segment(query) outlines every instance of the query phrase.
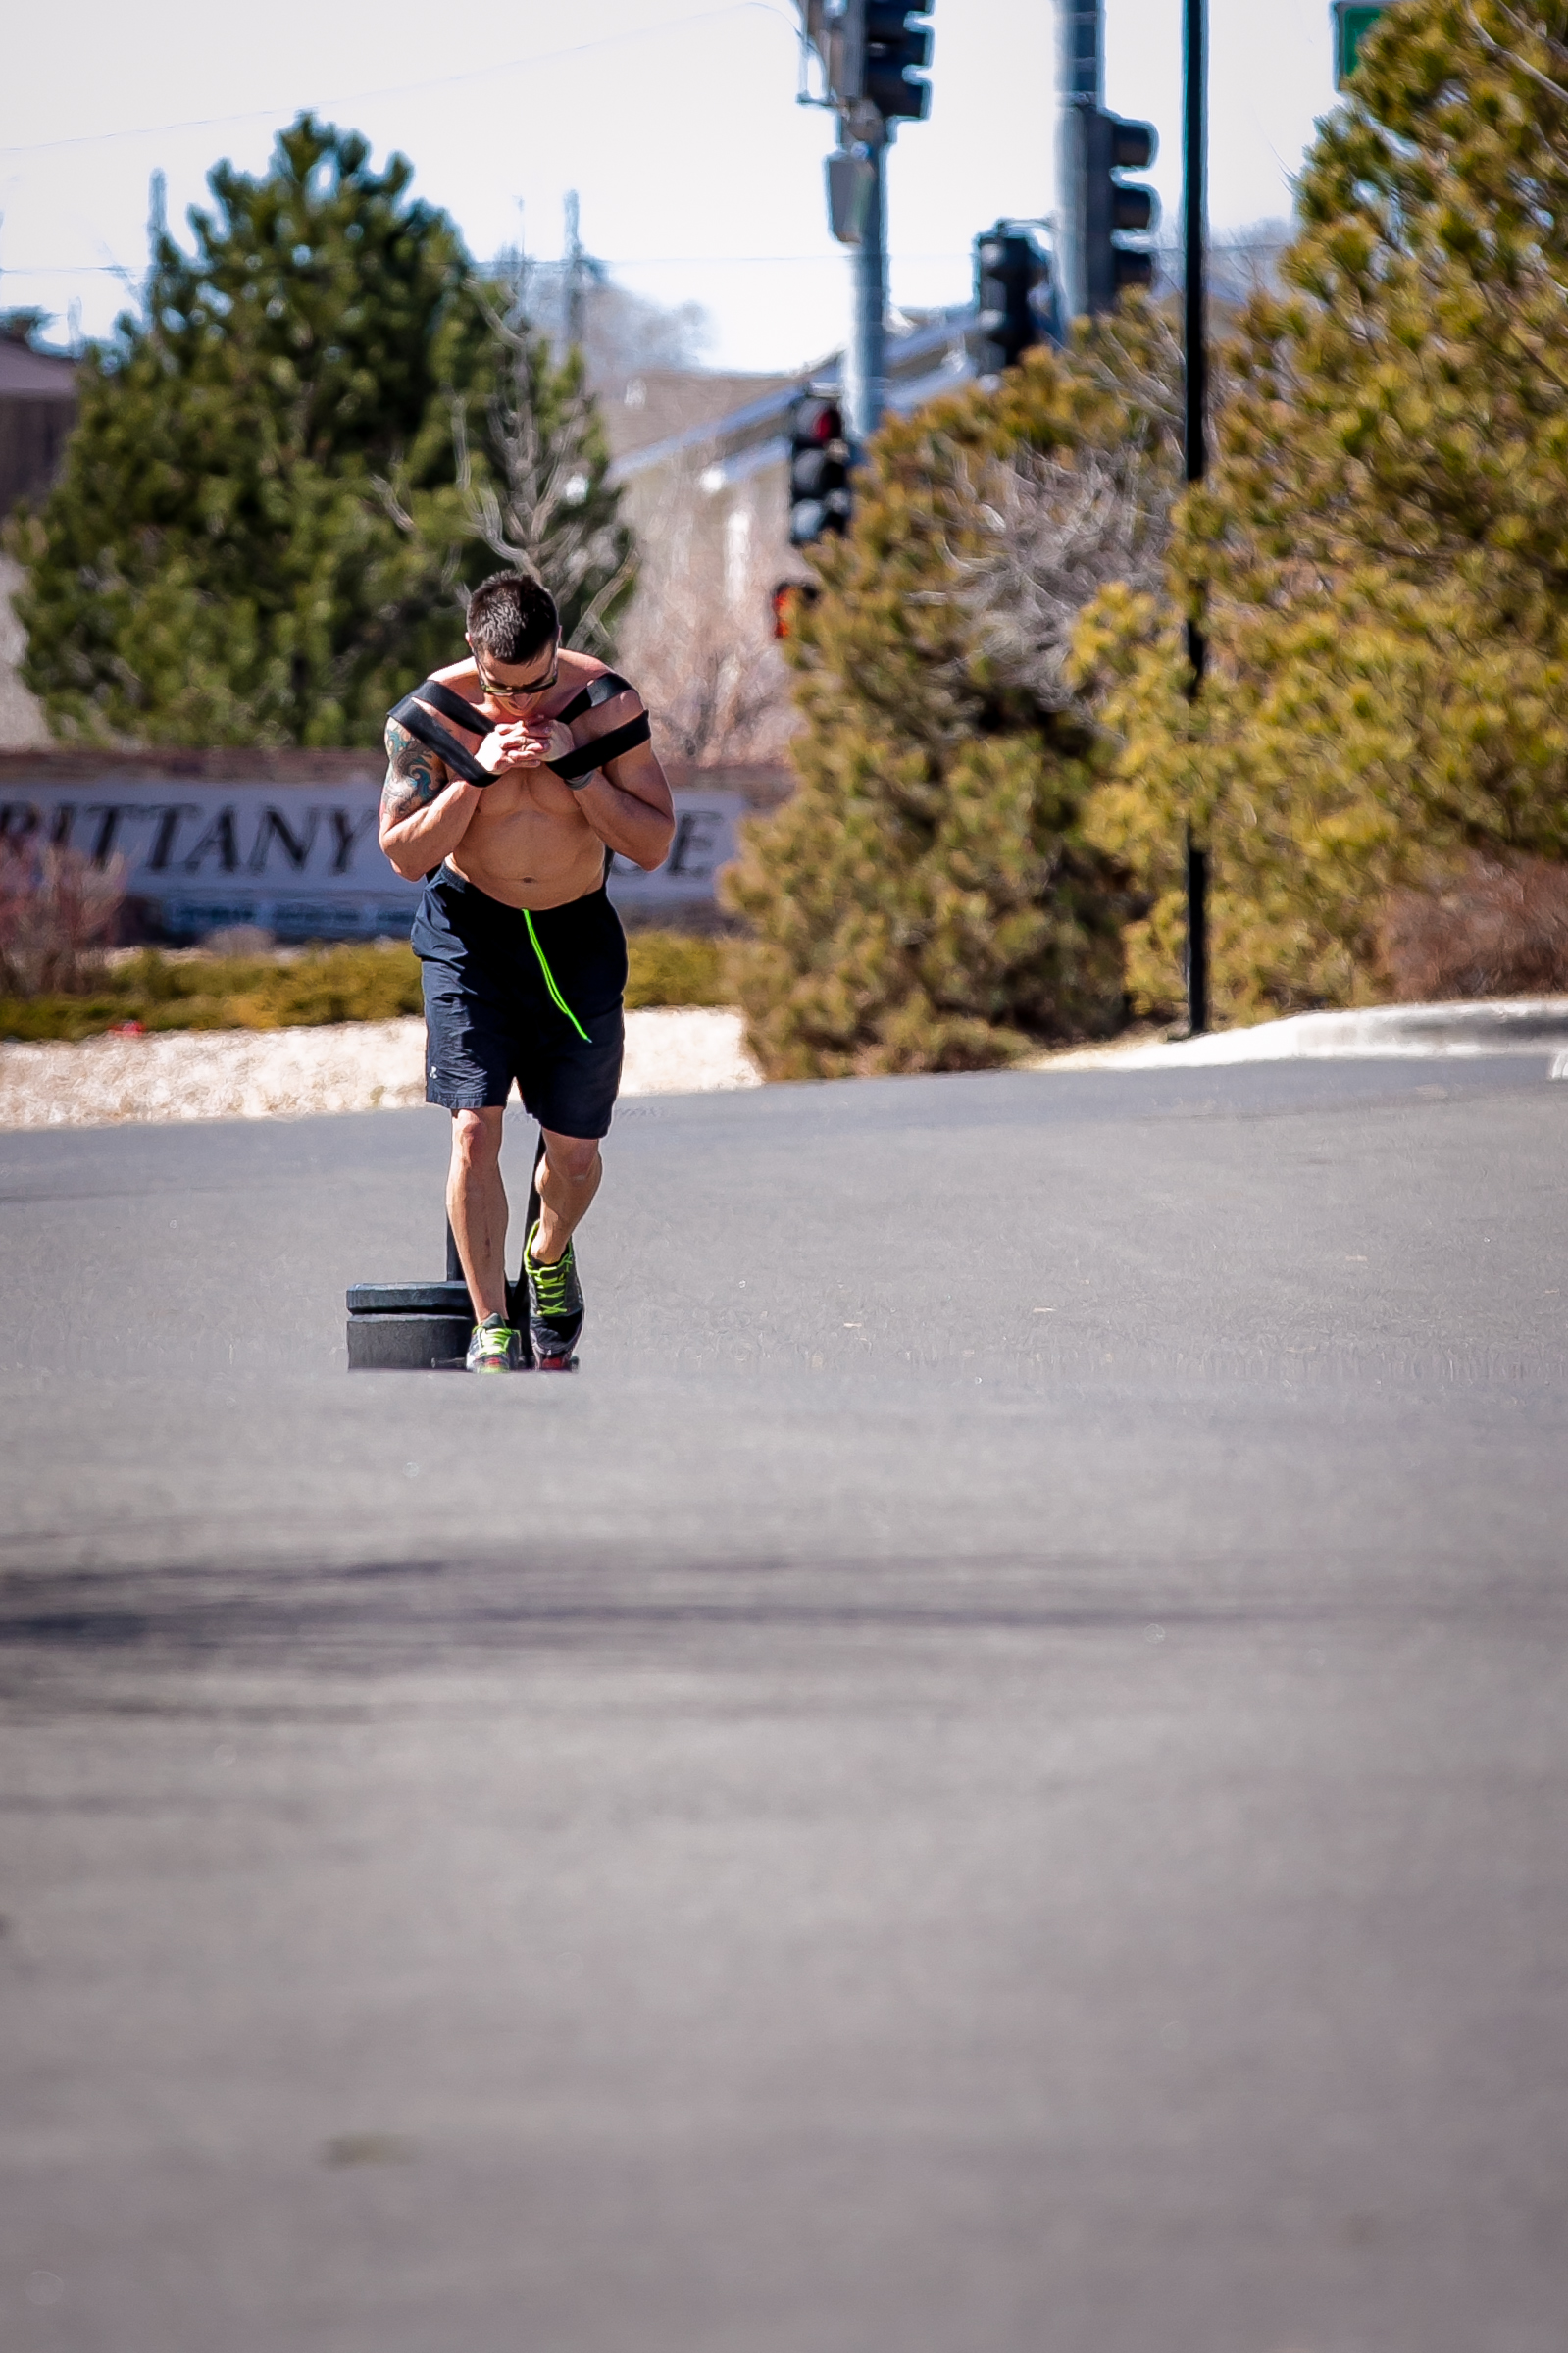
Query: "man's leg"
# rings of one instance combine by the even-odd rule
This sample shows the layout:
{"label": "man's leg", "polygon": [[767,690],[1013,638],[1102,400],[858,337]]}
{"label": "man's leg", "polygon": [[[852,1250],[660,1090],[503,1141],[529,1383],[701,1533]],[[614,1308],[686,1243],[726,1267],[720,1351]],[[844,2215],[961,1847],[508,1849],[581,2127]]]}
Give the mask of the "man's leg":
{"label": "man's leg", "polygon": [[508,1207],[499,1166],[504,1115],[500,1107],[453,1112],[453,1150],[447,1188],[447,1212],[470,1292],[476,1322],[482,1323],[491,1313],[506,1317],[505,1247]]}
{"label": "man's leg", "polygon": [[553,1265],[561,1258],[574,1232],[591,1204],[603,1176],[599,1141],[571,1137],[543,1130],[545,1152],[535,1175],[541,1203],[537,1244],[531,1254],[536,1264]]}

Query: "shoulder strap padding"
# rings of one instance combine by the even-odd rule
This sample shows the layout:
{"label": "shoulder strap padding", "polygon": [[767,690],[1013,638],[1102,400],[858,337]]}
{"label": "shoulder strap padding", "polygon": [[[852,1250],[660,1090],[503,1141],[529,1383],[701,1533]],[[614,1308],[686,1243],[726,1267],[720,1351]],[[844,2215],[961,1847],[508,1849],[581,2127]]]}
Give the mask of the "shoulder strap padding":
{"label": "shoulder strap padding", "polygon": [[437,753],[452,773],[477,786],[486,787],[494,780],[473,755],[413,694],[394,706],[388,717]]}
{"label": "shoulder strap padding", "polygon": [[[435,752],[455,775],[481,788],[495,781],[474,756],[424,705],[430,704],[463,727],[482,735],[492,731],[496,723],[436,680],[428,680],[393,708],[388,717]],[[646,711],[546,766],[567,783],[592,772],[650,739],[651,728]],[[632,691],[628,681],[611,671],[594,678],[559,716],[566,723]]]}
{"label": "shoulder strap padding", "polygon": [[437,680],[430,679],[415,691],[417,697],[458,725],[481,735],[492,732],[496,723],[466,699]]}
{"label": "shoulder strap padding", "polygon": [[589,682],[558,716],[567,724],[623,693],[633,691],[627,679],[612,671],[606,671]]}
{"label": "shoulder strap padding", "polygon": [[569,755],[545,764],[564,781],[570,782],[603,767],[609,762],[650,739],[651,729],[648,714],[644,711],[632,720],[578,747]]}

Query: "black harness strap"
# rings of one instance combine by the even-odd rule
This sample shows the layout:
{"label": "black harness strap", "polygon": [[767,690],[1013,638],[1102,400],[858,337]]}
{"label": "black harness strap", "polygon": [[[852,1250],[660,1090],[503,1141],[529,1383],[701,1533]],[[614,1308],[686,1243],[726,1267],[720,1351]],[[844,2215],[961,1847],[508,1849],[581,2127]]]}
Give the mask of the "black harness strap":
{"label": "black harness strap", "polygon": [[[494,780],[467,748],[410,695],[392,709],[388,717],[438,754],[451,771],[465,781],[480,787],[486,787]],[[480,732],[487,732],[490,724],[476,711],[473,718],[480,723]]]}
{"label": "black harness strap", "polygon": [[496,723],[438,680],[429,679],[415,691],[418,697],[456,724],[482,735],[493,731]]}
{"label": "black harness strap", "polygon": [[557,761],[544,763],[560,778],[570,785],[576,777],[588,775],[637,745],[650,740],[651,728],[648,714],[644,711],[632,720],[578,747]]}
{"label": "black harness strap", "polygon": [[[478,787],[486,787],[495,779],[423,705],[430,704],[459,726],[483,736],[493,731],[497,723],[440,682],[430,678],[395,706],[388,717],[438,754],[455,775]],[[650,740],[652,727],[646,712],[557,760],[541,763],[576,790],[575,779],[588,776],[622,754]],[[566,724],[632,690],[629,682],[615,672],[605,672],[590,681],[558,716]]]}
{"label": "black harness strap", "polygon": [[589,682],[558,716],[567,724],[583,715],[589,710],[616,698],[619,694],[632,691],[628,681],[612,671],[607,671]]}

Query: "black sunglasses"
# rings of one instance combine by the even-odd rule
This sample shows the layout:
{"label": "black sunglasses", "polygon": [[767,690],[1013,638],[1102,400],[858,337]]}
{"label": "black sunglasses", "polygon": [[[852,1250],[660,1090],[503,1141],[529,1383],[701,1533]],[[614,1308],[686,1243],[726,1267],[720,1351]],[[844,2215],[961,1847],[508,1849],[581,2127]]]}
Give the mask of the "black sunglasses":
{"label": "black sunglasses", "polygon": [[559,675],[559,647],[557,649],[552,670],[547,677],[519,685],[504,686],[489,679],[476,655],[475,668],[482,691],[487,697],[498,700],[516,700],[545,692],[557,683]]}

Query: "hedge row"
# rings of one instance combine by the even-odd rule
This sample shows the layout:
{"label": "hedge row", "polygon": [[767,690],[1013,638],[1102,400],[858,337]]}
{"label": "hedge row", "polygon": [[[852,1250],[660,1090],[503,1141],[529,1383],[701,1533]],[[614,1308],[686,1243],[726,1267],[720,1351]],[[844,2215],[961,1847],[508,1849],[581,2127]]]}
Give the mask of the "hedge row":
{"label": "hedge row", "polygon": [[[149,948],[107,971],[88,995],[0,997],[0,1041],[76,1040],[134,1024],[144,1031],[261,1029],[389,1019],[421,1012],[419,962],[404,946],[357,945],[320,949],[289,958],[196,956],[175,959]],[[719,942],[651,931],[632,934],[627,1002],[630,1007],[713,1005],[727,1002]]]}

